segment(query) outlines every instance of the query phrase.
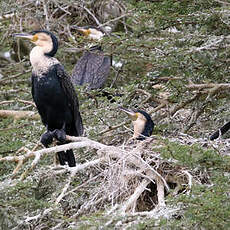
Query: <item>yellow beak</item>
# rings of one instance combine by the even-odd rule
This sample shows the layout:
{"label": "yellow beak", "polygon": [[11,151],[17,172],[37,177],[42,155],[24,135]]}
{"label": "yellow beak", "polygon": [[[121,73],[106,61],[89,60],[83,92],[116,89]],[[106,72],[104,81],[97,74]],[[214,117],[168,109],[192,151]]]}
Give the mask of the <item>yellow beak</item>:
{"label": "yellow beak", "polygon": [[118,107],[118,109],[126,113],[130,116],[132,120],[136,120],[138,116],[137,113],[132,110],[121,107]]}

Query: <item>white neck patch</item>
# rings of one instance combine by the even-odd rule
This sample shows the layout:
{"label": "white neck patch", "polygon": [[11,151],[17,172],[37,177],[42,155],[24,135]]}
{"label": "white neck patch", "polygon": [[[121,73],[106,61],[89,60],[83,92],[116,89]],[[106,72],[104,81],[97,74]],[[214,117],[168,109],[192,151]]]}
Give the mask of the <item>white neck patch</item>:
{"label": "white neck patch", "polygon": [[52,57],[45,56],[46,50],[45,51],[44,47],[39,46],[36,46],[31,50],[30,55],[30,61],[33,68],[33,73],[34,73],[39,76],[40,76],[44,73],[48,71],[49,67],[53,65],[58,64],[59,62],[56,58]]}
{"label": "white neck patch", "polygon": [[90,29],[89,39],[90,38],[94,40],[99,40],[100,41],[104,35],[101,31],[94,29]]}
{"label": "white neck patch", "polygon": [[133,121],[132,121],[134,128],[134,133],[133,138],[135,138],[139,137],[140,134],[144,131],[145,125],[147,121],[147,120],[144,116],[143,114],[139,113],[138,112],[138,116],[137,120]]}

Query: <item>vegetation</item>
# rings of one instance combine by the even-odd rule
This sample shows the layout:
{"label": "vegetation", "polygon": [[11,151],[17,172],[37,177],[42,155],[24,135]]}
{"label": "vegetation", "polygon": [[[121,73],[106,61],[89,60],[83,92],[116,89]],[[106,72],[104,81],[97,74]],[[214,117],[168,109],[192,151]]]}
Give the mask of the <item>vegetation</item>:
{"label": "vegetation", "polygon": [[[104,144],[108,150],[101,151],[100,147],[86,147],[75,149],[77,163],[82,166],[87,162],[100,160],[99,163],[75,172],[68,169],[54,166],[53,153],[43,154],[35,168],[31,168],[34,157],[27,157],[19,169],[14,171],[20,157],[28,154],[28,150],[42,150],[42,146],[37,144],[45,129],[39,118],[8,116],[0,115],[0,229],[155,229],[230,229],[229,177],[230,173],[229,142],[229,134],[213,142],[209,141],[210,134],[229,120],[230,95],[229,72],[229,20],[230,6],[227,1],[211,0],[182,1],[168,0],[153,1],[143,0],[133,0],[119,1],[115,0],[85,1],[60,0],[38,1],[1,1],[0,34],[0,110],[21,111],[37,111],[32,102],[31,92],[29,52],[31,44],[13,39],[12,34],[22,31],[26,32],[39,29],[48,29],[59,37],[60,47],[56,56],[70,73],[89,41],[77,33],[71,26],[76,25],[80,26],[104,24],[112,27],[112,32],[100,42],[105,53],[113,56],[114,63],[108,80],[103,90],[114,95],[115,102],[111,103],[106,97],[99,97],[97,90],[87,91],[85,87],[75,86],[79,96],[82,116],[88,143],[92,144],[91,140],[97,141],[95,145]],[[126,115],[119,112],[118,106],[141,109],[149,112],[156,126],[152,137],[144,142],[129,143],[129,139],[132,135],[132,127]],[[119,151],[125,155],[141,156],[138,160],[155,170],[163,178],[160,183],[158,179],[152,180],[147,170],[130,163],[128,158],[119,157]],[[130,197],[146,180],[146,187],[133,205],[126,205]],[[163,184],[163,203],[160,203],[159,186]],[[13,156],[17,161],[9,160],[8,156]],[[63,189],[67,185],[68,190],[62,195]],[[4,52],[11,52],[10,59]],[[168,188],[163,183],[163,179],[167,182]]]}

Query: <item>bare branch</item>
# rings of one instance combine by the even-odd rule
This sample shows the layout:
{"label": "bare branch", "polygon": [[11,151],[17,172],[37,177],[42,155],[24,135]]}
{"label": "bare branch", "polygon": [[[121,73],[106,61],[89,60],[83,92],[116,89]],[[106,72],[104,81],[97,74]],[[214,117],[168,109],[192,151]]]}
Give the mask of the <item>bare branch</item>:
{"label": "bare branch", "polygon": [[29,119],[36,120],[40,119],[40,117],[36,112],[32,111],[22,111],[6,110],[0,110],[0,118],[6,118],[11,117],[16,120],[21,119]]}
{"label": "bare branch", "polygon": [[104,27],[106,25],[111,24],[109,23],[117,21],[131,14],[134,10],[132,10],[116,18],[110,20],[100,25],[99,27]]}
{"label": "bare branch", "polygon": [[150,182],[149,180],[144,179],[141,183],[135,190],[135,191],[124,204],[121,208],[120,212],[121,211],[124,214],[127,210],[131,209],[131,212],[135,212],[136,202],[137,200],[140,196],[146,189],[146,188]]}
{"label": "bare branch", "polygon": [[186,88],[191,89],[195,89],[200,90],[208,88],[213,88],[218,87],[220,89],[230,89],[230,84],[228,83],[214,84],[216,83],[200,84],[196,84],[190,83],[190,84],[186,86]]}
{"label": "bare branch", "polygon": [[[86,12],[87,10],[87,13],[91,15],[98,26],[101,27],[102,26],[98,19],[96,17],[87,7],[83,6],[83,8]],[[102,29],[103,29],[103,28],[102,27]]]}
{"label": "bare branch", "polygon": [[42,0],[43,2],[43,9],[46,21],[46,29],[49,30],[50,30],[49,18],[48,13],[46,2],[46,0]]}
{"label": "bare branch", "polygon": [[30,105],[34,106],[36,109],[36,106],[34,102],[30,101],[29,101],[18,99],[15,100],[5,101],[0,102],[0,105],[8,104],[12,103],[19,102]]}

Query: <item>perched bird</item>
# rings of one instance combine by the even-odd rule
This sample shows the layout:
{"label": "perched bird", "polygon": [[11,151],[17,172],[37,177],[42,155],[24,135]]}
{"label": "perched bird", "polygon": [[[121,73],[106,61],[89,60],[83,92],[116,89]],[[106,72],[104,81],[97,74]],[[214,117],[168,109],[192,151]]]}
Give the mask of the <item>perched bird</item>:
{"label": "perched bird", "polygon": [[132,120],[132,123],[134,127],[134,134],[132,138],[132,139],[143,140],[147,137],[151,136],[152,132],[153,132],[154,124],[149,114],[144,111],[140,110],[132,110],[121,107],[119,107],[120,110],[128,114]]}
{"label": "perched bird", "polygon": [[227,123],[211,135],[210,140],[212,140],[216,139],[221,135],[225,134],[230,128],[230,122],[227,122]]}
{"label": "perched bird", "polygon": [[[66,139],[66,135],[79,136],[83,134],[83,128],[81,116],[79,110],[79,106],[77,94],[69,76],[65,71],[63,65],[53,56],[56,54],[58,47],[58,40],[51,32],[43,30],[35,31],[29,34],[24,33],[20,34],[14,34],[15,37],[29,39],[35,46],[30,53],[30,61],[32,65],[32,96],[42,120],[43,124],[46,126],[47,130],[41,137],[42,144],[46,147],[51,144],[54,136],[59,142],[59,144],[63,144],[67,143]],[[66,150],[58,153],[59,160],[61,165],[64,165],[67,160],[69,167],[74,167],[76,164],[73,150]]]}
{"label": "perched bird", "polygon": [[[82,56],[78,61],[75,66],[72,73],[72,79],[74,84],[77,85],[87,85],[89,90],[94,89],[98,89],[102,87],[106,81],[110,71],[111,63],[111,57],[109,56],[105,56],[100,45],[95,45],[91,47],[90,46],[89,50],[85,51]],[[81,27],[73,26],[72,28],[76,29],[82,33],[87,37],[90,39],[98,41],[106,34],[101,30],[94,27]]]}

